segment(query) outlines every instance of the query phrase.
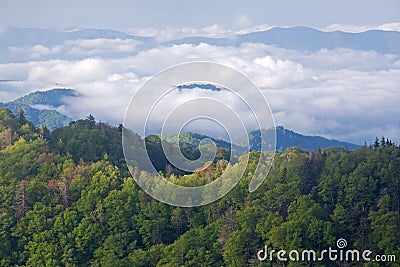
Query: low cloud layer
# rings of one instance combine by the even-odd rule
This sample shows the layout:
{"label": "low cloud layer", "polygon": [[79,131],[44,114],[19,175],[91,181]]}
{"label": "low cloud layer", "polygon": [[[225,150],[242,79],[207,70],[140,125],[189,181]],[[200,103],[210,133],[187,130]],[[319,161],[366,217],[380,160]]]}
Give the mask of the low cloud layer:
{"label": "low cloud layer", "polygon": [[[375,136],[387,136],[400,144],[400,90],[400,55],[380,54],[373,51],[362,51],[340,48],[329,50],[323,49],[316,52],[302,52],[253,43],[245,43],[238,47],[224,47],[202,43],[198,45],[187,44],[159,47],[148,49],[140,47],[140,42],[135,40],[107,39],[100,38],[92,40],[81,39],[54,46],[10,47],[8,53],[26,57],[25,63],[0,63],[0,80],[12,80],[0,82],[0,101],[8,101],[32,91],[61,87],[77,89],[83,96],[79,100],[71,101],[60,110],[73,118],[82,118],[91,113],[99,120],[115,124],[122,122],[126,107],[135,91],[151,76],[169,66],[190,61],[211,61],[221,63],[236,68],[254,81],[260,88],[269,102],[277,124],[302,133],[320,135],[357,143],[372,142]],[[218,34],[223,31],[216,26],[212,29],[208,29],[210,34]],[[198,96],[199,91],[192,91],[191,96]],[[66,59],[65,54],[72,55],[72,59]],[[168,102],[162,110],[168,110]],[[47,58],[50,54],[52,59]]]}
{"label": "low cloud layer", "polygon": [[324,28],[322,28],[322,30],[329,31],[334,31],[338,30],[340,31],[356,33],[357,32],[363,32],[369,30],[374,30],[395,31],[400,31],[400,23],[398,22],[394,22],[392,23],[388,23],[376,26],[356,25],[337,24],[333,24],[328,26]]}
{"label": "low cloud layer", "polygon": [[[244,15],[241,15],[234,18],[238,28],[235,30],[216,24],[210,25],[206,27],[200,28],[187,27],[183,28],[176,28],[169,26],[163,29],[149,28],[132,28],[126,31],[131,34],[140,36],[153,37],[160,41],[175,40],[181,38],[193,36],[212,37],[231,37],[235,34],[243,34],[255,32],[265,31],[275,27],[279,27],[286,28],[293,27],[293,25],[271,25],[267,24],[253,25],[249,25],[249,21],[248,17]],[[353,33],[358,33],[371,30],[396,31],[400,31],[400,22],[393,22],[380,25],[368,25],[346,24],[332,24],[325,27],[320,27],[319,30],[327,32],[338,31]]]}

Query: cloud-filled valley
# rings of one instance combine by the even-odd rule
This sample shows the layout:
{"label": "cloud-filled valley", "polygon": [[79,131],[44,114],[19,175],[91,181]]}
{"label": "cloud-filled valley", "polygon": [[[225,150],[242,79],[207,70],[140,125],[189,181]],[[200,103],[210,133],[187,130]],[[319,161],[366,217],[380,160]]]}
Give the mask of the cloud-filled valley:
{"label": "cloud-filled valley", "polygon": [[[201,42],[185,43],[166,43],[143,39],[126,39],[113,36],[86,38],[77,34],[78,38],[49,44],[27,44],[22,42],[8,45],[1,48],[0,54],[4,60],[0,60],[0,102],[8,101],[32,91],[56,88],[72,88],[83,94],[78,100],[69,99],[67,105],[58,109],[73,119],[85,117],[90,113],[100,120],[115,124],[122,122],[126,107],[132,95],[149,77],[169,66],[190,61],[211,61],[224,64],[237,69],[249,77],[263,92],[271,107],[277,125],[282,125],[302,133],[320,135],[357,143],[372,142],[375,136],[386,136],[398,143],[400,142],[400,73],[400,54],[339,47],[331,49],[319,49],[315,51],[296,49],[287,49],[274,45],[255,42],[245,42],[235,45],[225,45]],[[210,94],[207,90],[191,91],[192,97]],[[166,111],[169,103],[164,103]]]}

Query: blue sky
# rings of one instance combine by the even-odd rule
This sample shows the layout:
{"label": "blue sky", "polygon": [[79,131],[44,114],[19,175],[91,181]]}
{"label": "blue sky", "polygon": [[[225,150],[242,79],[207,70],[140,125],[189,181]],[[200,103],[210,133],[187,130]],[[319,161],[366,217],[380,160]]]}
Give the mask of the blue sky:
{"label": "blue sky", "polygon": [[100,28],[129,29],[133,27],[148,28],[163,28],[167,26],[176,27],[192,27],[197,28],[217,24],[232,29],[263,24],[283,26],[299,26],[323,27],[334,24],[379,25],[381,24],[400,21],[400,1],[394,0],[358,0],[354,1],[344,0],[329,1],[325,0],[295,1],[284,0],[276,1],[255,0],[251,1],[224,0],[220,1],[211,1],[207,0],[199,1],[176,0],[164,1],[159,0],[137,1],[123,0],[119,1],[73,0],[69,1],[47,0],[1,0],[0,5],[0,27],[12,26],[33,27],[83,26]]}

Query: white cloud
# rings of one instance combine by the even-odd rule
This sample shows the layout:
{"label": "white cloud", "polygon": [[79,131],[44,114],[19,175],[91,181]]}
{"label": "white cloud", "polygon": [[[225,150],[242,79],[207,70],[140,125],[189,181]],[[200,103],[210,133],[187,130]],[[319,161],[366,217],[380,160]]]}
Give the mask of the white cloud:
{"label": "white cloud", "polygon": [[11,53],[16,54],[25,54],[29,56],[29,58],[34,59],[38,59],[43,56],[54,55],[58,54],[61,52],[60,47],[57,47],[49,48],[45,46],[41,45],[33,45],[35,46],[27,47],[18,47],[12,46],[8,49]]}
{"label": "white cloud", "polygon": [[368,30],[373,29],[373,27],[362,25],[353,25],[347,24],[349,25],[341,24],[332,24],[320,30],[331,32],[332,31],[340,31],[354,33],[363,32]]}
{"label": "white cloud", "polygon": [[383,24],[377,27],[377,29],[381,30],[392,31],[400,31],[400,22],[393,22],[395,23],[391,23]]}
{"label": "white cloud", "polygon": [[394,23],[389,23],[375,26],[347,24],[332,24],[324,28],[321,28],[321,30],[328,31],[340,31],[354,33],[362,32],[370,30],[375,30],[396,31],[400,31],[400,22],[392,22]]}
{"label": "white cloud", "polygon": [[140,50],[144,44],[142,42],[132,39],[127,39],[123,40],[118,38],[114,39],[100,38],[95,39],[80,39],[67,41],[63,44],[52,46],[54,47],[49,47],[42,45],[25,46],[21,47],[12,46],[8,47],[8,50],[11,55],[16,58],[27,58],[34,60],[67,59],[72,59],[92,57],[100,56],[105,57],[111,57],[134,54]]}
{"label": "white cloud", "polygon": [[131,53],[137,51],[138,47],[141,43],[138,41],[132,39],[128,39],[124,40],[118,38],[116,39],[111,39],[100,38],[96,39],[80,39],[66,42],[65,46],[69,46],[72,48],[80,47],[86,54],[93,55],[107,54],[116,53]]}
{"label": "white cloud", "polygon": [[31,57],[34,58],[38,58],[43,55],[56,54],[58,54],[60,51],[61,50],[57,47],[56,47],[49,49],[49,48],[42,45],[36,45],[31,48]]}
{"label": "white cloud", "polygon": [[311,54],[297,54],[291,57],[292,60],[301,62],[304,66],[316,69],[322,68],[326,70],[348,69],[369,71],[390,68],[398,58],[398,55],[384,54],[380,54],[374,51],[368,51],[356,50],[345,48],[337,48],[333,50],[323,49]]}
{"label": "white cloud", "polygon": [[260,24],[262,25],[257,25],[255,26],[242,29],[239,30],[234,33],[239,34],[245,34],[249,33],[256,32],[266,31],[271,29],[277,26],[273,26],[266,24]]}
{"label": "white cloud", "polygon": [[257,75],[253,78],[258,86],[263,87],[270,88],[274,88],[281,87],[301,81],[305,78],[303,68],[301,64],[293,62],[289,60],[283,60],[279,59],[275,60],[270,56],[256,57],[252,62],[257,71]]}
{"label": "white cloud", "polygon": [[92,82],[105,79],[107,76],[106,62],[104,60],[96,58],[89,58],[84,60],[74,61],[53,60],[44,62],[39,62],[30,68],[29,71],[27,80],[33,82],[45,82],[65,84],[75,84],[83,82]]}
{"label": "white cloud", "polygon": [[214,24],[201,28],[186,27],[182,28],[176,28],[168,26],[163,29],[149,28],[132,28],[127,30],[126,32],[133,35],[148,37],[154,37],[158,42],[162,42],[179,39],[187,37],[197,36],[198,37],[228,37],[233,35],[234,33],[233,31],[222,26],[217,24]]}
{"label": "white cloud", "polygon": [[[51,53],[55,56],[71,53],[90,56],[89,58],[70,60],[48,60],[19,63],[0,64],[0,79],[20,80],[18,82],[0,83],[0,101],[4,101],[33,90],[56,87],[56,84],[79,90],[84,96],[77,101],[71,99],[63,111],[74,118],[86,117],[90,112],[100,120],[116,123],[121,122],[126,107],[134,91],[150,76],[169,66],[195,60],[215,61],[237,68],[252,79],[261,88],[269,101],[277,123],[306,134],[318,134],[354,142],[373,141],[374,136],[385,135],[400,143],[400,128],[398,116],[400,112],[400,61],[397,55],[385,55],[370,51],[359,51],[348,49],[321,50],[313,53],[289,50],[261,44],[246,43],[238,47],[220,47],[202,43],[198,45],[185,44],[166,47],[162,46],[150,49],[138,49],[136,41],[124,40],[95,39],[71,41],[56,47],[12,48],[9,53],[19,53],[24,50],[28,54],[36,52],[42,56]],[[216,26],[203,30],[209,34],[218,34],[223,31]],[[195,90],[185,97],[195,97],[199,92]],[[107,53],[111,55],[101,57],[92,55]],[[185,29],[183,34],[191,34],[191,29]],[[165,104],[163,114],[169,108]],[[139,52],[130,54],[131,50]],[[124,54],[116,56],[120,52]]]}
{"label": "white cloud", "polygon": [[235,22],[236,25],[240,27],[246,27],[250,25],[251,23],[251,21],[248,15],[242,14],[240,15],[239,15],[234,18]]}
{"label": "white cloud", "polygon": [[[291,26],[287,25],[271,25],[267,24],[251,25],[251,20],[247,15],[243,14],[235,17],[234,20],[238,29],[234,30],[230,29],[218,24],[214,24],[201,28],[186,27],[182,28],[176,28],[169,26],[162,29],[152,28],[132,28],[125,31],[129,34],[147,37],[153,37],[160,42],[174,40],[182,38],[194,36],[207,37],[232,37],[236,34],[245,34],[255,32],[266,31],[276,27],[287,28]],[[376,26],[360,25],[333,24],[320,28],[320,30],[329,32],[334,31],[341,31],[355,33],[372,30],[400,31],[400,22],[395,22],[393,23],[389,23]]]}

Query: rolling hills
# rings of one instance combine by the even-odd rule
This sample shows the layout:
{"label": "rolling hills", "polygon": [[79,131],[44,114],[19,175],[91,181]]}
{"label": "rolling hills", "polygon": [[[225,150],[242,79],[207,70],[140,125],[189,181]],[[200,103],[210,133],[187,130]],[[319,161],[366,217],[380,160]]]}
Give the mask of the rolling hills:
{"label": "rolling hills", "polygon": [[57,109],[65,104],[65,99],[69,97],[78,97],[79,95],[75,90],[69,89],[58,88],[46,91],[37,91],[24,96],[10,102],[4,103],[0,102],[0,108],[9,108],[13,113],[17,113],[18,109],[22,108],[24,111],[27,119],[30,120],[37,128],[41,124],[45,125],[50,130],[67,125],[71,119],[57,111]]}
{"label": "rolling hills", "polygon": [[[13,113],[17,113],[19,108],[24,109],[27,119],[31,121],[37,127],[43,124],[51,130],[65,126],[72,120],[65,115],[57,111],[58,108],[66,104],[65,99],[70,98],[79,97],[79,93],[72,89],[66,89],[59,88],[46,91],[37,91],[29,94],[7,103],[0,103],[0,108],[9,108]],[[280,126],[276,127],[276,139],[277,137],[276,148],[279,151],[284,151],[289,147],[296,146],[303,150],[314,151],[331,147],[340,147],[354,150],[359,146],[351,143],[332,140],[319,136],[309,136],[300,134]],[[198,146],[202,139],[209,138],[215,142],[218,147],[227,149],[232,145],[225,140],[213,138],[203,134],[187,132],[189,133],[182,133],[180,137],[180,145],[186,145],[193,148]],[[250,150],[260,151],[262,146],[261,139],[261,133],[266,141],[271,138],[271,130],[256,130],[249,132],[248,136],[250,144]],[[175,135],[170,134],[163,137],[166,141],[174,143]],[[235,140],[234,145],[234,149],[241,149],[240,145],[243,140]]]}

